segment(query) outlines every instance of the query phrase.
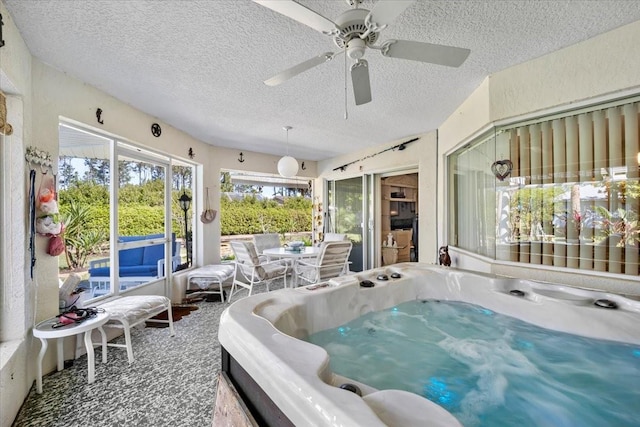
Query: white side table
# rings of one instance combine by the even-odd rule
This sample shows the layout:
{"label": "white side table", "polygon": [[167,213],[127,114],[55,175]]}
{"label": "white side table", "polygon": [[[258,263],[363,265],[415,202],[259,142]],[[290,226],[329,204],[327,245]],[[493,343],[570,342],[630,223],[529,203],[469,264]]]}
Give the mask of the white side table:
{"label": "white side table", "polygon": [[34,337],[39,338],[42,344],[38,359],[37,375],[36,382],[38,395],[42,393],[42,362],[48,347],[47,339],[57,339],[57,370],[60,371],[64,369],[63,339],[62,338],[79,334],[84,332],[84,341],[87,352],[88,364],[88,383],[93,383],[95,379],[95,359],[92,339],[91,338],[92,331],[97,328],[100,331],[102,339],[102,362],[106,364],[107,356],[107,344],[106,335],[102,327],[111,318],[108,312],[97,313],[96,316],[81,323],[75,323],[56,328],[51,327],[58,322],[58,318],[52,318],[44,321],[35,326],[33,333]]}

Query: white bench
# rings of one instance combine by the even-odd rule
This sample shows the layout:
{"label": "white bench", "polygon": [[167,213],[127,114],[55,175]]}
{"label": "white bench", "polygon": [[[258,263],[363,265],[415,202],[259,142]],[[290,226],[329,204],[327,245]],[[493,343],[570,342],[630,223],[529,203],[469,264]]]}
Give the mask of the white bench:
{"label": "white bench", "polygon": [[[223,289],[223,283],[234,275],[234,266],[227,264],[221,264],[219,265],[211,264],[192,270],[188,275],[186,289],[186,291],[189,291],[192,284],[195,284],[199,289],[189,295],[204,293],[209,294],[219,294],[222,302],[225,301]],[[217,285],[217,289],[212,289],[212,285]]]}
{"label": "white bench", "polygon": [[[105,303],[97,306],[108,312],[111,316],[109,320],[104,326],[104,328],[115,328],[123,330],[125,338],[125,344],[107,343],[108,346],[126,348],[127,350],[128,360],[130,364],[134,362],[133,351],[131,341],[130,329],[146,321],[160,323],[169,323],[169,328],[170,336],[174,336],[175,332],[173,324],[171,302],[169,298],[162,296],[146,295],[144,296],[130,296],[120,297]],[[168,320],[154,319],[151,318],[167,310]]]}

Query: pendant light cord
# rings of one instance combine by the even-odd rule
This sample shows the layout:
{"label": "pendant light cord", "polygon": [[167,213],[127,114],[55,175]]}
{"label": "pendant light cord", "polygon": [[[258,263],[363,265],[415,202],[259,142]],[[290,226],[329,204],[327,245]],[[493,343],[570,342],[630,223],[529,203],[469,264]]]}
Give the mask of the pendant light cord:
{"label": "pendant light cord", "polygon": [[286,155],[289,156],[289,138],[288,134],[289,130],[293,127],[289,126],[284,126],[283,129],[285,129],[286,133]]}
{"label": "pendant light cord", "polygon": [[347,56],[345,53],[344,58],[344,107],[345,105],[344,119],[346,120],[348,119],[348,115],[347,94]]}

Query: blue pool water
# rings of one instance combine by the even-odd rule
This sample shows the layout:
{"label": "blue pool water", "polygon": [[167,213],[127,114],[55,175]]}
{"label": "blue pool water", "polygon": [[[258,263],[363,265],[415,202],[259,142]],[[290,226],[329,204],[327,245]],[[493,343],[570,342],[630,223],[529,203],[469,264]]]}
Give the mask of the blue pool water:
{"label": "blue pool water", "polygon": [[387,310],[368,314],[342,326],[314,334],[307,340],[328,350],[332,371],[380,389],[403,389],[423,396],[447,409],[467,427],[534,426],[564,427],[640,426],[640,346],[593,339],[552,331],[468,303],[428,300],[407,302]]}

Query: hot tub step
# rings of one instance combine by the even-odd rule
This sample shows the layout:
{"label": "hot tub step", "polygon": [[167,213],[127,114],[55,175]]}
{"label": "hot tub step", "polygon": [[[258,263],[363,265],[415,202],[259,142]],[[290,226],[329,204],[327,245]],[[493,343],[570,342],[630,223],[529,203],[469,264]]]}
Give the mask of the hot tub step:
{"label": "hot tub step", "polygon": [[237,391],[224,372],[220,372],[218,376],[216,399],[212,426],[221,427],[260,427],[249,411]]}

